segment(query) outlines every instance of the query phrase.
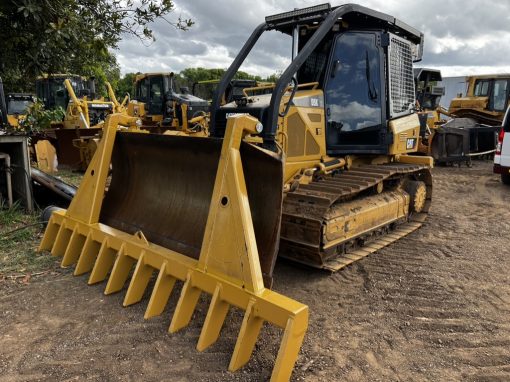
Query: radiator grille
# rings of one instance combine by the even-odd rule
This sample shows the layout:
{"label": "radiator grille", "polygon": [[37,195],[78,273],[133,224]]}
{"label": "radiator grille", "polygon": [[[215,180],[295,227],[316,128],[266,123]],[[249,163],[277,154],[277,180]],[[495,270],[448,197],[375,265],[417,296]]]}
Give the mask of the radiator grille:
{"label": "radiator grille", "polygon": [[396,36],[391,36],[389,60],[390,84],[390,98],[391,112],[392,116],[397,116],[403,113],[407,113],[415,102],[415,94],[413,74],[412,63],[413,63],[411,46],[409,42]]}

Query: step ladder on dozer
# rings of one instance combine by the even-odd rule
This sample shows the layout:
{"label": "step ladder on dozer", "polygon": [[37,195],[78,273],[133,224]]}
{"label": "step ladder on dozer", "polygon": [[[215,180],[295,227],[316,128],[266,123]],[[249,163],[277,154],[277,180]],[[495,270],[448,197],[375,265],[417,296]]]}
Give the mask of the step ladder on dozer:
{"label": "step ladder on dozer", "polygon": [[[172,334],[187,326],[191,319],[200,295],[204,292],[212,296],[210,305],[196,348],[201,351],[214,344],[218,338],[230,305],[243,309],[245,314],[229,366],[229,371],[235,371],[247,363],[253,350],[263,322],[269,322],[283,329],[283,337],[272,374],[271,381],[284,381],[289,379],[300,349],[308,324],[308,307],[266,287],[257,244],[240,149],[244,137],[248,134],[257,134],[257,120],[247,115],[237,115],[228,119],[226,134],[222,142],[211,197],[206,206],[208,212],[196,257],[161,244],[165,240],[151,240],[151,232],[140,230],[122,230],[104,223],[103,214],[109,191],[113,189],[117,166],[112,164],[112,184],[106,188],[117,137],[127,134],[137,134],[141,137],[151,134],[119,132],[119,126],[135,126],[137,119],[121,114],[112,114],[107,117],[101,142],[68,209],[53,212],[40,245],[40,250],[49,251],[55,256],[62,256],[62,267],[75,265],[74,275],[90,272],[89,284],[101,282],[109,276],[104,294],[110,294],[122,290],[134,266],[134,270],[123,304],[127,306],[140,301],[154,272],[158,273],[145,315],[145,319],[162,314],[177,279],[184,283],[169,329]],[[201,138],[165,137],[157,139],[194,139],[193,144],[199,147]],[[265,208],[282,208],[266,204]],[[152,219],[149,213],[143,219]],[[130,200],[133,195],[123,195]],[[129,162],[130,158],[124,157],[124,161]],[[151,187],[144,184],[145,190]],[[166,213],[171,214],[171,207]]]}

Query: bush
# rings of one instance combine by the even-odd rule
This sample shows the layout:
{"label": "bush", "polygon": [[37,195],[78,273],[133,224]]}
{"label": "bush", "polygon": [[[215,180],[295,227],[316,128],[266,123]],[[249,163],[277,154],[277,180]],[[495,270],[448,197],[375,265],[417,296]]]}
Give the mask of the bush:
{"label": "bush", "polygon": [[43,102],[37,101],[28,109],[26,119],[22,122],[21,126],[25,131],[30,132],[37,132],[51,127],[51,122],[56,121],[62,121],[65,115],[65,111],[62,107],[58,107],[53,110],[45,110]]}

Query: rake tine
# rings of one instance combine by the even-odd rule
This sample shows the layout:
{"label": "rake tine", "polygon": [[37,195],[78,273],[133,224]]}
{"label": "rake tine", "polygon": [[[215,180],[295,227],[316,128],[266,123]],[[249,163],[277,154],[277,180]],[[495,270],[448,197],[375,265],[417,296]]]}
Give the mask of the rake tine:
{"label": "rake tine", "polygon": [[51,250],[54,245],[55,240],[56,236],[57,235],[59,230],[59,226],[55,223],[53,216],[51,216],[44,234],[43,238],[39,247],[39,250],[44,250],[51,251]]}
{"label": "rake tine", "polygon": [[55,239],[55,242],[51,251],[52,256],[63,256],[67,247],[71,234],[69,230],[66,228],[64,224],[62,224],[59,229],[59,230]]}
{"label": "rake tine", "polygon": [[174,277],[168,275],[166,271],[167,263],[165,262],[161,267],[150,298],[144,317],[146,319],[156,316],[160,315],[163,311],[167,303],[176,281]]}
{"label": "rake tine", "polygon": [[201,293],[200,289],[196,288],[192,285],[191,276],[191,272],[188,274],[179,298],[171,323],[169,329],[169,333],[174,333],[188,325],[193,313]]}
{"label": "rake tine", "polygon": [[100,249],[100,244],[92,239],[92,235],[93,234],[89,233],[86,239],[75,269],[74,271],[74,275],[77,276],[91,271]]}
{"label": "rake tine", "polygon": [[[111,269],[113,265],[115,260],[116,252],[114,249],[108,247],[108,243],[106,239],[101,245],[97,258],[88,281],[89,285],[103,281],[106,277],[108,273]],[[122,245],[121,250],[124,249]]]}
{"label": "rake tine", "polygon": [[104,293],[106,295],[114,293],[120,291],[123,287],[136,260],[130,257],[125,253],[125,249],[121,248],[116,259],[106,286]]}
{"label": "rake tine", "polygon": [[202,351],[217,341],[222,327],[229,309],[229,304],[222,300],[221,299],[221,284],[218,283],[215,289],[201,333],[197,345],[197,350]]}
{"label": "rake tine", "polygon": [[297,359],[308,325],[308,310],[299,315],[294,317],[289,317],[280,346],[273,370],[271,380],[278,381],[285,381],[289,380],[295,363]]}
{"label": "rake tine", "polygon": [[254,306],[255,308],[255,299],[251,298],[245,313],[240,331],[234,350],[229,366],[229,371],[236,371],[248,362],[255,346],[259,333],[264,320],[256,316]]}
{"label": "rake tine", "polygon": [[145,252],[143,251],[139,258],[137,263],[123,303],[124,306],[128,306],[138,302],[142,299],[145,289],[146,289],[152,275],[154,269],[144,263]]}
{"label": "rake tine", "polygon": [[76,228],[71,235],[70,240],[61,262],[61,267],[67,267],[73,264],[77,261],[80,254],[84,245],[86,238],[82,235],[78,233]]}

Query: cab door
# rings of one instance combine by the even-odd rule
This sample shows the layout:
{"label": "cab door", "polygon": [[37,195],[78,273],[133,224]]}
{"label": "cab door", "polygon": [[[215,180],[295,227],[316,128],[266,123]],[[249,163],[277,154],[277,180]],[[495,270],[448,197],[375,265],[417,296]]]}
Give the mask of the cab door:
{"label": "cab door", "polygon": [[149,97],[149,104],[148,113],[151,115],[163,115],[164,105],[164,80],[163,76],[150,76]]}
{"label": "cab door", "polygon": [[364,32],[350,31],[338,35],[333,48],[325,80],[325,111],[327,123],[326,130],[326,136],[327,150],[329,154],[364,153],[386,153],[388,149],[385,102],[384,71],[384,51],[380,43],[380,32]]}

